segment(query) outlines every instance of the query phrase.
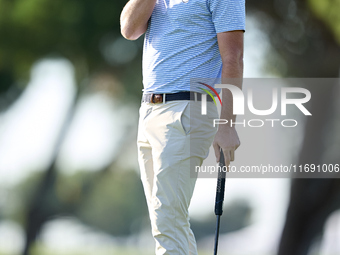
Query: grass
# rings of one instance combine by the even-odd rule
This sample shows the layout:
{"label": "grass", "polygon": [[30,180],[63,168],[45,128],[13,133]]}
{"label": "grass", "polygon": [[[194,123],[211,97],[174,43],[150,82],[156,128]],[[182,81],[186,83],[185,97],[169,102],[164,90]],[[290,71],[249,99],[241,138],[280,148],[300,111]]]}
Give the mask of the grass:
{"label": "grass", "polygon": [[[137,255],[135,254],[142,255],[153,255],[155,251],[151,250],[147,251],[142,251],[138,249],[128,248],[111,248],[109,249],[101,248],[94,250],[95,249],[87,250],[79,250],[63,252],[58,251],[54,251],[45,247],[41,245],[36,245],[32,250],[31,255],[94,255],[92,254],[99,255]],[[213,252],[199,252],[199,255],[209,255],[213,254]],[[0,255],[22,255],[20,254],[5,253],[0,251]]]}
{"label": "grass", "polygon": [[[135,248],[118,247],[102,248],[92,248],[90,249],[86,248],[70,251],[72,250],[66,251],[57,250],[55,251],[50,249],[45,246],[40,244],[36,244],[32,249],[31,255],[95,255],[137,255],[135,254],[142,255],[153,255],[155,254],[153,250],[143,250]],[[210,255],[214,254],[212,249],[211,252],[207,251],[199,251],[198,254],[201,255]],[[20,254],[6,253],[0,250],[0,255],[22,255]],[[232,254],[227,254],[220,251],[218,254],[221,255],[234,255]],[[265,255],[263,254],[248,254],[251,255]]]}

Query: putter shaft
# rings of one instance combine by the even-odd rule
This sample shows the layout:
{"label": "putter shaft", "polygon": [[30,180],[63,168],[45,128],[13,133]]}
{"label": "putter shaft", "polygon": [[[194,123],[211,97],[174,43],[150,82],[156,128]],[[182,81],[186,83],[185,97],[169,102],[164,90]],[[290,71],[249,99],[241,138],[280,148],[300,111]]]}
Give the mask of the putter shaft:
{"label": "putter shaft", "polygon": [[214,254],[215,255],[217,255],[218,245],[219,232],[220,224],[220,215],[215,216],[217,217],[216,227],[215,238]]}
{"label": "putter shaft", "polygon": [[[216,192],[215,207],[215,214],[217,218],[216,226],[215,239],[214,255],[217,255],[220,225],[220,218],[223,213],[223,205],[225,189],[225,181],[226,173],[222,172],[219,172],[218,175]],[[222,150],[220,152],[220,162],[219,162],[221,169],[222,169],[225,164],[224,156]]]}

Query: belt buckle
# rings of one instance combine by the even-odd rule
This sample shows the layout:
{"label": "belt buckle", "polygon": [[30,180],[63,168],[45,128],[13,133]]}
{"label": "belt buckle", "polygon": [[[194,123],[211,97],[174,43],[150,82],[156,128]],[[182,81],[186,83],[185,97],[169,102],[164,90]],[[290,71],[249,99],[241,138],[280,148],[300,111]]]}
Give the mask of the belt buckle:
{"label": "belt buckle", "polygon": [[157,104],[159,103],[163,103],[163,95],[161,94],[153,94],[152,92],[151,97],[151,103]]}

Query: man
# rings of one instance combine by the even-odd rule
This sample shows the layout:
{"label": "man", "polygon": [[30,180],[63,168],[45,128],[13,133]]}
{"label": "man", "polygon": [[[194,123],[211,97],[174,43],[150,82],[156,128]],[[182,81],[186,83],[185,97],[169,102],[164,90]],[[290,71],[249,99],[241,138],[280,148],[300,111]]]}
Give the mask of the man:
{"label": "man", "polygon": [[[211,122],[200,113],[201,90],[194,86],[190,86],[190,80],[198,78],[222,78],[222,83],[232,84],[241,87],[243,72],[243,33],[245,29],[245,0],[130,0],[124,8],[121,15],[121,33],[126,39],[135,40],[145,33],[143,60],[143,78],[144,90],[140,114],[138,137],[139,162],[141,171],[141,176],[147,201],[153,236],[156,242],[156,254],[182,255],[197,254],[196,242],[189,223],[188,209],[193,192],[196,180],[190,173],[191,166],[200,165],[208,154],[209,146],[213,143],[217,162],[220,156],[220,149],[223,150],[227,165],[234,160],[234,152],[240,144],[236,129],[227,125],[219,126],[217,133]],[[230,92],[222,89],[223,104],[220,119],[236,119],[232,112],[232,97]],[[213,103],[207,102],[207,111],[218,119],[216,108]]]}

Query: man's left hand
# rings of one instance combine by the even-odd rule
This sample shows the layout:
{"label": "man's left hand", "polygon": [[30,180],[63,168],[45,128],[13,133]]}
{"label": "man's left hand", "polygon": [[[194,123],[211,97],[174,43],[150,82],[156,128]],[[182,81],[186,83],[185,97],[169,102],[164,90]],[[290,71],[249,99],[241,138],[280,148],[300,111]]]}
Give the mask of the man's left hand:
{"label": "man's left hand", "polygon": [[214,152],[215,150],[216,161],[219,162],[220,158],[220,149],[222,148],[224,155],[225,162],[225,166],[229,166],[230,162],[235,160],[235,151],[240,145],[240,141],[236,130],[235,127],[231,127],[223,125],[224,126],[219,126],[219,128],[215,136],[213,144]]}

